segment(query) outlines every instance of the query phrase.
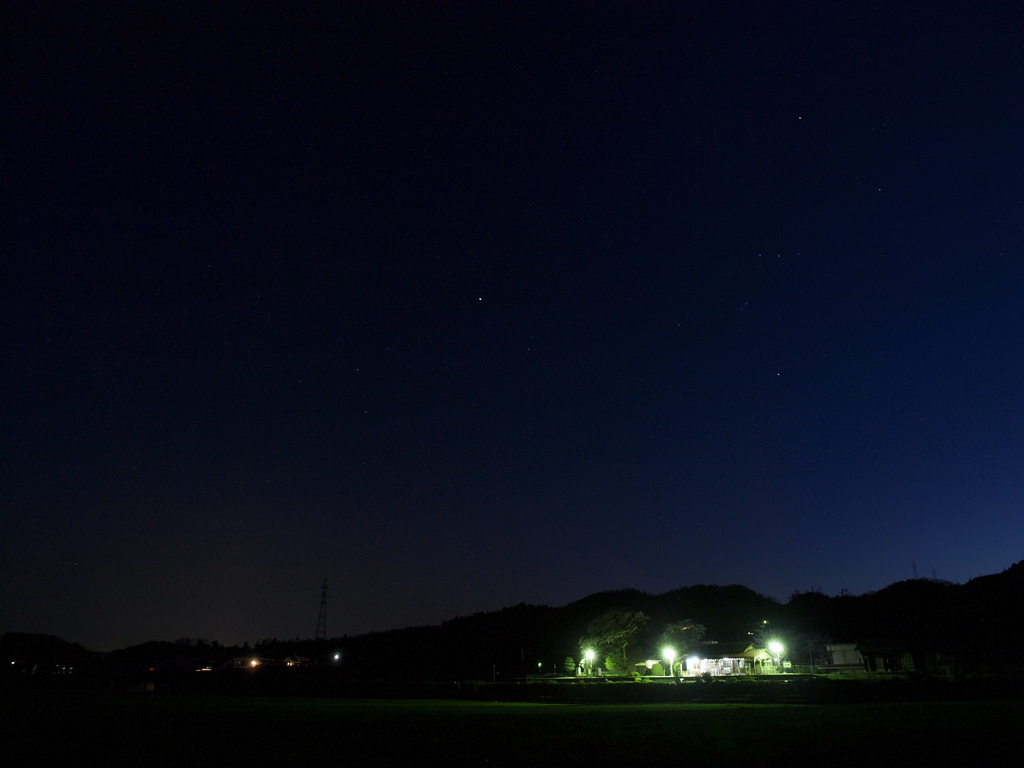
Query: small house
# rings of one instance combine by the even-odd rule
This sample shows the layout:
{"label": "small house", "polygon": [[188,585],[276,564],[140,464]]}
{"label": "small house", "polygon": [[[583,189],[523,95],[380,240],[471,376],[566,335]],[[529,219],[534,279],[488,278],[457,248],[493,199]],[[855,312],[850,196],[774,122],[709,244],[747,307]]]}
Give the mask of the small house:
{"label": "small house", "polygon": [[752,643],[710,643],[694,646],[688,650],[683,661],[686,676],[694,677],[706,674],[717,676],[750,675],[776,672],[774,659],[767,649],[757,648]]}

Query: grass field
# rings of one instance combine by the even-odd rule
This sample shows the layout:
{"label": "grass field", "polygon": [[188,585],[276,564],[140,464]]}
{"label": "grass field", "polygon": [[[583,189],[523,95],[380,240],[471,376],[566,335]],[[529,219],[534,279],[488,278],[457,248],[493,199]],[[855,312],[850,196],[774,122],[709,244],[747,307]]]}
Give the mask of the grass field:
{"label": "grass field", "polygon": [[56,692],[2,693],[3,753],[20,766],[132,765],[149,766],[416,766],[420,765],[537,766],[665,765],[694,766],[905,766],[1017,766],[1024,757],[1024,706],[1019,702],[798,705],[677,704],[591,705],[430,701],[390,701]]}

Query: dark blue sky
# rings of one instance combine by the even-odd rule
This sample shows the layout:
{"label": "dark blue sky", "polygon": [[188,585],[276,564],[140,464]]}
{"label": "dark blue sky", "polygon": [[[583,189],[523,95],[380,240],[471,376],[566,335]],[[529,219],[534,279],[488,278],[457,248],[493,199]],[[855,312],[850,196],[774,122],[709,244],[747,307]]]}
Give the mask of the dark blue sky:
{"label": "dark blue sky", "polygon": [[156,13],[100,3],[83,13],[50,17],[16,3],[4,78],[0,448],[0,630],[50,632],[100,650],[189,634],[228,643],[314,634],[322,577],[330,581],[330,635],[423,624],[525,601],[560,605],[599,590],[632,587],[657,592],[695,583],[740,583],[784,601],[794,589],[864,592],[919,573],[957,581],[1001,570],[1024,556],[1024,280],[1024,13],[1011,2],[806,4],[802,3],[600,3],[581,6],[531,3],[400,3],[361,12],[318,4],[240,12],[187,4]]}

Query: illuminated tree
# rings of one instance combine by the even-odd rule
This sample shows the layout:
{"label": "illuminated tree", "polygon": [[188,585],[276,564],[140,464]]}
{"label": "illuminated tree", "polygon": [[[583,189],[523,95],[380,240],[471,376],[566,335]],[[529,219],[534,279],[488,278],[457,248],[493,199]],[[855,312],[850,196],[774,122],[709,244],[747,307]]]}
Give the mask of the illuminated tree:
{"label": "illuminated tree", "polygon": [[587,635],[580,640],[581,648],[599,648],[607,655],[606,663],[612,671],[626,674],[632,669],[629,649],[636,644],[637,639],[648,620],[648,616],[639,611],[632,611],[622,608],[616,608],[608,611],[590,622],[587,629]]}
{"label": "illuminated tree", "polygon": [[683,658],[692,646],[699,644],[706,634],[706,628],[701,624],[695,622],[691,619],[671,623],[666,626],[658,641],[658,649],[669,647],[675,651],[676,658]]}

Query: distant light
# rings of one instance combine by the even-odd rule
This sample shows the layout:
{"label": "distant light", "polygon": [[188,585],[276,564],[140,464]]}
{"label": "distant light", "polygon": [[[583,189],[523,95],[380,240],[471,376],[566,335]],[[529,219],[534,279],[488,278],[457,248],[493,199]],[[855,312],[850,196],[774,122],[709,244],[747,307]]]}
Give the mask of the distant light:
{"label": "distant light", "polygon": [[257,659],[252,659],[250,663],[250,666],[254,667],[258,666],[259,662]]}
{"label": "distant light", "polygon": [[770,651],[777,656],[780,656],[783,650],[783,646],[780,642],[776,641],[772,641],[767,645]]}
{"label": "distant light", "polygon": [[340,653],[335,653],[333,658],[336,661],[340,660]]}
{"label": "distant light", "polygon": [[595,651],[591,649],[587,649],[585,653],[585,657],[587,661],[592,661],[595,657]]}

